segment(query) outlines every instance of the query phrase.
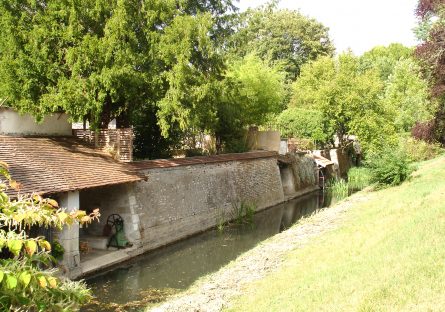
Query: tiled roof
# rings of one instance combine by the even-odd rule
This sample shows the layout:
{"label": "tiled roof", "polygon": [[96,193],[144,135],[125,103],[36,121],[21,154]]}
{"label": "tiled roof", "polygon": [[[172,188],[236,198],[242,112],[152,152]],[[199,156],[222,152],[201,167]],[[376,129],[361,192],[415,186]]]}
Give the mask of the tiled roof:
{"label": "tiled roof", "polygon": [[104,153],[95,150],[85,145],[77,139],[69,137],[17,137],[0,135],[0,160],[7,163],[13,179],[20,183],[20,193],[27,193],[50,194],[131,182],[139,181],[144,178],[139,175],[127,164],[119,163]]}
{"label": "tiled roof", "polygon": [[278,157],[278,152],[262,151],[257,151],[253,152],[243,153],[226,154],[210,156],[206,156],[192,157],[171,159],[149,160],[137,161],[130,164],[137,170],[145,170],[159,168],[169,168],[173,167],[194,165],[214,163],[219,163],[233,161],[239,161],[255,159]]}

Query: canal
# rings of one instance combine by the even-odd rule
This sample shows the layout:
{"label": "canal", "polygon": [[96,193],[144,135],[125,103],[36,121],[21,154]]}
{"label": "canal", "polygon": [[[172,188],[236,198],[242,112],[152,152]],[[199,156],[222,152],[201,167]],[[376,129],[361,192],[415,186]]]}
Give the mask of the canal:
{"label": "canal", "polygon": [[227,226],[223,232],[211,230],[163,248],[148,253],[98,275],[89,278],[85,281],[93,291],[95,298],[94,303],[82,309],[82,311],[143,311],[144,306],[164,300],[166,296],[187,288],[201,277],[216,271],[256,245],[262,241],[290,227],[301,218],[315,213],[320,209],[330,206],[335,200],[327,193],[321,191],[312,193],[262,211],[255,215],[253,225],[237,225]]}

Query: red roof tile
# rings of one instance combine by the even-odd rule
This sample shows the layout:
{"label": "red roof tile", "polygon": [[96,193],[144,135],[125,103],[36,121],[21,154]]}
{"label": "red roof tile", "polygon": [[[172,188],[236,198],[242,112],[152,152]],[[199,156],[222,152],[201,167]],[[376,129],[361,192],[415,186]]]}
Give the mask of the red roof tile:
{"label": "red roof tile", "polygon": [[20,183],[20,193],[27,193],[50,194],[124,183],[139,181],[144,178],[132,169],[128,164],[119,163],[106,154],[91,148],[74,138],[68,137],[56,137],[55,138],[0,136],[0,160],[7,163],[13,179]]}

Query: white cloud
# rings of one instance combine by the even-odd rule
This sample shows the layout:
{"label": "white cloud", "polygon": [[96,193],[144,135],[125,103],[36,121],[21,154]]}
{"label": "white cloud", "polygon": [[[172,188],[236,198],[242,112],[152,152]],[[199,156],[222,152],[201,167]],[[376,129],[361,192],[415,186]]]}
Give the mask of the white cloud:
{"label": "white cloud", "polygon": [[[412,46],[416,45],[416,40],[412,30],[416,25],[416,20],[414,11],[418,0],[283,0],[279,3],[281,8],[299,9],[304,14],[314,18],[330,28],[330,34],[339,53],[351,47],[354,53],[359,55],[377,45],[387,45],[394,42],[398,42],[408,46]],[[243,10],[263,4],[267,2],[266,0],[240,0],[238,6]]]}

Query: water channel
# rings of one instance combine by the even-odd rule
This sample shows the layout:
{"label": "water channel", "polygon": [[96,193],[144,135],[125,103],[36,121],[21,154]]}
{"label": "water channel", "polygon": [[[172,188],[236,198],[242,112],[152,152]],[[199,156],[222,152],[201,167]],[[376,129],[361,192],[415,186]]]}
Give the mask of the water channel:
{"label": "water channel", "polygon": [[87,307],[82,311],[143,311],[142,307],[152,302],[162,301],[164,295],[173,293],[187,288],[200,277],[216,271],[236,258],[241,254],[254,247],[260,242],[288,228],[302,217],[310,215],[322,208],[330,206],[335,200],[328,194],[321,191],[309,194],[262,211],[255,215],[253,225],[233,226],[226,227],[223,233],[213,230],[209,231],[138,257],[111,270],[92,277],[85,281],[92,290],[96,298],[94,305]]}

